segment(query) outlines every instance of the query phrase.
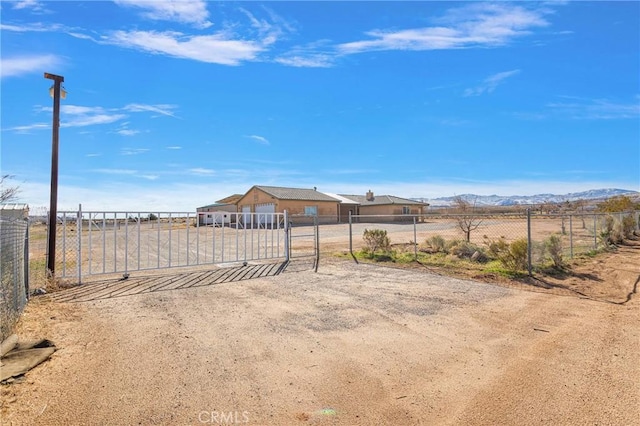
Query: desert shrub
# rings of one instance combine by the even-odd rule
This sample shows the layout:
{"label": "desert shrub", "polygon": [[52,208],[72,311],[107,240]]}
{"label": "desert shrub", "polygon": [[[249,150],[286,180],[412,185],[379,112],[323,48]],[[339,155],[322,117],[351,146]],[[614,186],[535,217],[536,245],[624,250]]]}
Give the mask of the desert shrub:
{"label": "desert shrub", "polygon": [[613,216],[607,215],[603,219],[599,235],[601,242],[606,245],[615,244],[613,240],[612,235],[614,227],[615,222]]}
{"label": "desert shrub", "polygon": [[563,256],[562,251],[562,244],[561,237],[557,235],[551,235],[545,240],[544,245],[545,252],[546,252],[556,268],[561,268],[564,264]]}
{"label": "desert shrub", "polygon": [[366,228],[363,234],[363,238],[365,245],[364,251],[372,255],[379,250],[387,253],[390,249],[390,240],[388,236],[386,230],[376,229],[368,230]]}
{"label": "desert shrub", "polygon": [[623,217],[622,222],[622,231],[625,238],[632,238],[634,234],[634,232],[637,226],[637,222],[632,214],[628,214]]}
{"label": "desert shrub", "polygon": [[519,271],[527,268],[528,254],[528,246],[527,239],[521,239],[508,243],[504,237],[499,238],[501,239],[487,242],[489,254],[501,262],[504,267],[512,271]]}
{"label": "desert shrub", "polygon": [[618,244],[623,242],[624,240],[624,236],[623,225],[622,221],[614,221],[614,223],[612,231],[610,235],[610,240],[612,244]]}
{"label": "desert shrub", "polygon": [[440,252],[444,253],[447,251],[446,242],[444,238],[442,236],[438,235],[434,235],[426,240],[426,245],[430,248],[435,252]]}

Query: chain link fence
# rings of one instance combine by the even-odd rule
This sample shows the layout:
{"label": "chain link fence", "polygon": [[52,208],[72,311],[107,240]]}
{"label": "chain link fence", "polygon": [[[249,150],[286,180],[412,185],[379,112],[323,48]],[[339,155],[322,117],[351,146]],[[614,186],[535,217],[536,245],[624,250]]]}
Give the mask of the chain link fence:
{"label": "chain link fence", "polygon": [[29,248],[28,244],[29,228],[27,220],[0,218],[0,275],[1,279],[0,292],[0,342],[12,334],[13,328],[27,302],[29,291],[29,271],[28,258]]}
{"label": "chain link fence", "polygon": [[[579,255],[594,252],[632,237],[640,232],[640,212],[605,213],[536,214],[527,211],[517,214],[468,214],[388,215],[352,215],[348,224],[349,250],[351,254],[368,248],[364,236],[365,231],[374,229],[386,232],[392,250],[413,253],[416,260],[420,253],[445,253],[471,257],[477,251],[476,258],[513,260],[510,268],[516,270],[526,270],[531,274],[533,270],[561,264]],[[323,234],[323,241],[331,240],[332,231]]]}

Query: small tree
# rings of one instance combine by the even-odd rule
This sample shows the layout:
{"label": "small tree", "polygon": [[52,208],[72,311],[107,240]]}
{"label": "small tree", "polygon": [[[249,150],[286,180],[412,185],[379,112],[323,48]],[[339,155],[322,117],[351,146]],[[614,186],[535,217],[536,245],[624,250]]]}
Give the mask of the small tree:
{"label": "small tree", "polygon": [[477,229],[484,222],[477,215],[475,202],[472,204],[461,196],[455,196],[453,200],[453,204],[457,212],[459,213],[456,219],[458,227],[464,234],[467,242],[470,242],[471,232]]}
{"label": "small tree", "polygon": [[640,203],[636,203],[632,201],[630,197],[623,195],[612,197],[598,204],[598,209],[599,211],[608,213],[635,210],[640,208]]}
{"label": "small tree", "polygon": [[0,203],[4,203],[14,201],[17,197],[20,190],[18,186],[8,186],[6,181],[12,179],[13,175],[7,175],[9,174],[0,176]]}

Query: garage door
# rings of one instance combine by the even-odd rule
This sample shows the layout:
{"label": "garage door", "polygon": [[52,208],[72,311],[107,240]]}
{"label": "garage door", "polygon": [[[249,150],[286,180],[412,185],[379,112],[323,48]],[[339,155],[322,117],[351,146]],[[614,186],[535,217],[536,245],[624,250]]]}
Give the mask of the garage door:
{"label": "garage door", "polygon": [[267,204],[257,204],[255,207],[255,211],[257,215],[257,221],[259,225],[272,225],[274,221],[275,205],[274,203],[269,203]]}
{"label": "garage door", "polygon": [[248,227],[251,223],[251,206],[243,206],[242,209],[243,224]]}

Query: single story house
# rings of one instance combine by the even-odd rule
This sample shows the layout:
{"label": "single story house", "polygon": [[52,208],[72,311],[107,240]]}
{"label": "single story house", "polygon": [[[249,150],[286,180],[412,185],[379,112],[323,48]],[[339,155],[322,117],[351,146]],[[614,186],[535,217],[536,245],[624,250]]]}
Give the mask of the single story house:
{"label": "single story house", "polygon": [[238,211],[245,214],[250,213],[281,213],[286,210],[294,223],[308,222],[310,220],[295,216],[318,216],[320,221],[324,223],[335,223],[337,220],[339,200],[321,192],[316,189],[279,187],[255,185],[237,201]]}
{"label": "single story house", "polygon": [[389,218],[370,218],[379,221],[391,220],[395,221],[412,220],[403,215],[418,215],[423,214],[425,209],[430,204],[419,201],[412,200],[390,195],[380,195],[376,196],[370,189],[365,195],[357,195],[337,194],[342,198],[353,201],[351,202],[355,204],[346,204],[349,210],[340,210],[340,221],[344,221],[344,216],[346,212],[346,221],[348,221],[348,214],[353,205],[353,210],[352,214],[361,215],[368,215],[389,216]]}

